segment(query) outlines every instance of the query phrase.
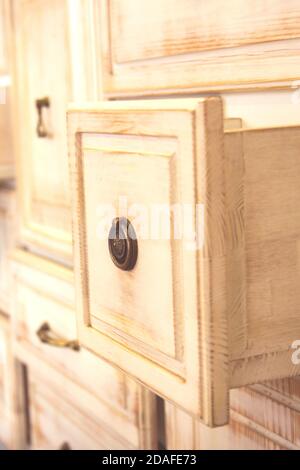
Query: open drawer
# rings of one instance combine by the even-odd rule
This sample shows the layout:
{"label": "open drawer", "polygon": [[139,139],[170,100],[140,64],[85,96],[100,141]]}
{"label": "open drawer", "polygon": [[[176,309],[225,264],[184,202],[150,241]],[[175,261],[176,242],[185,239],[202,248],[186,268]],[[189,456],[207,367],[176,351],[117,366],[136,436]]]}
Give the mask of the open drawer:
{"label": "open drawer", "polygon": [[133,376],[152,390],[213,426],[228,423],[229,389],[264,380],[297,375],[300,371],[295,340],[300,339],[300,157],[300,127],[249,129],[236,128],[225,130],[222,101],[218,96],[199,99],[185,99],[120,102],[71,107],[68,114],[68,130],[73,202],[73,215],[79,339],[84,346]]}

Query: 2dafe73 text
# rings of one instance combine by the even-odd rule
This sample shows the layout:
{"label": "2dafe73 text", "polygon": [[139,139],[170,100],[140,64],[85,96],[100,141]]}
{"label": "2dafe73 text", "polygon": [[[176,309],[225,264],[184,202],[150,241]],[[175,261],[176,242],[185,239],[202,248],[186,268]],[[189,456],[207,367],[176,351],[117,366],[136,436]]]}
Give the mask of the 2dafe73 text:
{"label": "2dafe73 text", "polygon": [[117,456],[110,454],[103,457],[101,463],[104,465],[124,465],[130,468],[134,467],[140,463],[151,465],[162,465],[160,464],[171,465],[175,464],[178,465],[192,465],[197,463],[197,456],[194,454],[154,454],[147,454],[144,456]]}

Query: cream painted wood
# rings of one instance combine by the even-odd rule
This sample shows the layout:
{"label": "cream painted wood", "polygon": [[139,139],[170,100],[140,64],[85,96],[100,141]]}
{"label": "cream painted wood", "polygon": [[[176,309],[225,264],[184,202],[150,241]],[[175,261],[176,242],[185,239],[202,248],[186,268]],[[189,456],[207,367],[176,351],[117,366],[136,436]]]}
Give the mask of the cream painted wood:
{"label": "cream painted wood", "polygon": [[1,314],[0,317],[0,442],[10,448],[12,441],[12,413],[13,409],[12,404],[12,388],[11,384],[12,366],[12,355],[10,339],[11,338],[9,320]]}
{"label": "cream painted wood", "polygon": [[[243,129],[239,119],[227,122],[225,132],[221,98],[210,97],[196,100],[163,100],[102,103],[71,107],[68,117],[70,166],[72,180],[78,327],[80,340],[84,346],[133,376],[159,394],[213,426],[228,423],[229,389],[270,379],[299,375],[299,365],[292,363],[292,342],[300,337],[298,281],[299,277],[299,248],[300,230],[297,209],[300,199],[298,154],[300,145],[300,127]],[[153,204],[174,204],[174,202],[194,205],[200,202],[203,206],[204,245],[193,251],[185,238],[180,240],[144,237],[137,214],[132,211],[132,204],[143,204],[149,212]],[[137,229],[139,253],[136,267],[130,272],[120,271],[110,260],[107,241],[110,221],[103,225],[103,211],[109,203],[115,209],[110,218],[128,215]]]}
{"label": "cream painted wood", "polygon": [[[130,449],[134,448],[133,443],[127,438],[130,438],[124,429],[118,433],[114,430],[103,423],[100,425],[89,416],[83,414],[77,402],[66,400],[64,388],[67,384],[63,380],[60,388],[51,388],[36,371],[29,368],[29,400],[31,443],[31,450],[61,450],[66,447],[71,450]],[[68,385],[70,392],[72,389],[72,383]]]}
{"label": "cream painted wood", "polygon": [[[232,245],[232,270],[228,277],[228,283],[233,282],[235,286],[232,301],[229,296],[228,326],[230,347],[231,386],[237,386],[269,379],[298,375],[298,367],[292,361],[292,343],[299,338],[300,330],[298,311],[300,303],[297,286],[299,277],[299,218],[297,213],[300,194],[298,181],[300,172],[297,156],[300,144],[300,127],[295,127],[246,130],[242,132],[228,131],[225,136],[225,153],[227,157],[228,182],[227,191],[228,216],[231,221]],[[237,165],[236,155],[240,155],[240,166]],[[235,171],[235,184],[232,176]]]}
{"label": "cream painted wood", "polygon": [[25,436],[24,417],[25,413],[24,388],[23,376],[18,364],[14,360],[12,344],[12,335],[11,320],[1,313],[0,316],[0,442],[8,449],[17,449],[24,448],[26,441]]}
{"label": "cream painted wood", "polygon": [[13,289],[12,285],[11,272],[10,255],[15,246],[16,241],[17,223],[17,218],[16,197],[15,190],[13,189],[3,187],[0,192],[0,310],[8,315],[11,313],[12,295]]}
{"label": "cream painted wood", "polygon": [[134,95],[139,94],[151,95],[161,93],[234,89],[252,89],[290,86],[293,81],[300,78],[298,54],[300,37],[299,20],[300,13],[299,2],[295,0],[284,2],[280,0],[232,0],[225,5],[221,0],[213,0],[209,2],[194,0],[171,0],[144,2],[137,0],[104,0],[100,2],[94,2],[95,16],[94,25],[98,22],[98,9],[101,16],[101,38],[95,34],[95,41],[102,46],[104,90],[108,96]]}
{"label": "cream painted wood", "polygon": [[214,429],[210,429],[184,412],[169,403],[165,404],[166,416],[167,449],[171,449],[218,450],[299,450],[300,439],[300,423],[299,378],[293,378],[268,382],[237,390],[231,391],[231,402],[230,425]]}
{"label": "cream painted wood", "polygon": [[10,71],[10,36],[11,32],[10,11],[10,2],[7,0],[1,0],[0,3],[0,181],[10,179],[15,176],[13,138],[12,134],[13,120],[13,113],[11,107],[11,93],[10,86],[11,80]]}
{"label": "cream painted wood", "polygon": [[5,0],[1,0],[0,3],[0,75],[8,73],[7,72],[8,67],[7,46],[7,20],[6,22],[7,16],[7,1]]}
{"label": "cream painted wood", "polygon": [[290,90],[280,90],[264,92],[226,93],[222,94],[223,103],[226,116],[237,116],[243,119],[243,128],[279,127],[294,126],[299,124],[300,85],[300,81],[296,81]]}
{"label": "cream painted wood", "polygon": [[101,45],[97,39],[100,36],[100,7],[101,3],[96,0],[68,0],[68,22],[71,47],[71,64],[73,88],[73,93],[77,100],[96,101],[103,98],[102,85]]}
{"label": "cream painted wood", "polygon": [[[122,373],[99,359],[84,348],[76,351],[65,348],[59,348],[42,342],[37,335],[39,328],[46,322],[51,326],[51,334],[56,337],[71,340],[76,339],[76,326],[74,306],[74,288],[72,271],[22,251],[15,251],[14,256],[13,267],[15,282],[14,328],[15,352],[19,360],[36,369],[45,368],[48,372],[45,377],[49,384],[56,386],[63,383],[63,376],[66,380],[64,394],[75,408],[80,407],[87,417],[93,419],[106,429],[110,429],[113,434],[119,434],[120,443],[124,440],[131,448],[155,448],[155,397]],[[104,436],[104,430],[99,435]],[[53,406],[52,402],[49,413]],[[74,385],[69,385],[72,381]]]}
{"label": "cream painted wood", "polygon": [[[227,395],[221,392],[228,388],[227,360],[228,356],[225,341],[216,352],[210,348],[208,331],[206,342],[202,342],[199,327],[211,322],[210,315],[214,316],[222,332],[211,331],[212,335],[226,334],[226,309],[223,301],[212,305],[204,292],[201,300],[205,305],[199,318],[197,262],[203,275],[201,282],[207,282],[217,269],[220,283],[225,285],[225,266],[218,268],[219,248],[218,233],[210,248],[212,257],[216,256],[216,265],[210,264],[208,258],[197,259],[199,252],[186,247],[195,240],[139,240],[139,260],[136,269],[130,273],[124,273],[115,268],[109,257],[107,247],[107,234],[104,240],[97,237],[97,220],[100,203],[112,203],[116,209],[119,196],[127,196],[129,206],[135,202],[144,204],[149,210],[151,203],[159,204],[182,203],[194,205],[196,201],[194,145],[195,128],[199,134],[197,141],[199,155],[212,155],[204,164],[213,164],[219,191],[208,218],[208,224],[222,209],[220,202],[222,187],[222,159],[223,117],[219,99],[194,101],[103,103],[82,111],[75,109],[69,113],[70,162],[73,179],[74,209],[75,273],[77,278],[78,298],[77,302],[80,342],[132,375],[164,397],[170,398],[190,411],[201,416],[206,423],[221,424],[227,419]],[[205,166],[198,168],[205,180]],[[106,176],[101,178],[101,167]],[[210,369],[205,363],[215,364]],[[99,263],[95,257],[99,252]],[[83,187],[90,187],[86,193]],[[213,228],[209,224],[208,233]]]}
{"label": "cream painted wood", "polygon": [[[41,427],[50,431],[45,433],[46,439],[42,445],[52,446],[54,441],[57,447],[67,440],[72,439],[71,447],[84,445],[85,442],[91,442],[99,449],[157,449],[155,402],[155,396],[145,389],[135,387],[135,394],[128,390],[124,397],[122,408],[109,399],[111,382],[109,376],[102,389],[102,400],[97,399],[93,394],[87,393],[80,383],[70,381],[68,377],[57,370],[50,367],[36,355],[30,355],[26,350],[23,359],[29,366],[29,382],[32,372],[36,378],[36,387],[49,391],[49,398],[45,404],[45,408],[41,415],[45,418],[38,418],[36,422],[32,423],[31,432],[35,436],[41,422],[45,421],[48,414],[52,420]],[[61,419],[56,409],[62,409],[63,406],[66,419]],[[134,410],[135,418],[131,423],[131,406]],[[33,437],[34,448],[41,446],[35,442]],[[64,438],[62,442],[56,441],[60,437]],[[120,384],[120,394],[124,393]],[[78,433],[75,432],[75,426],[78,426]],[[18,346],[16,351],[20,352]]]}
{"label": "cream painted wood", "polygon": [[13,116],[12,118],[11,99],[10,97],[11,93],[11,88],[4,86],[3,88],[1,85],[1,80],[5,80],[3,81],[6,82],[6,78],[0,76],[0,181],[12,179],[15,175],[14,160],[13,135],[12,134],[12,124]]}
{"label": "cream painted wood", "polygon": [[[21,215],[21,241],[34,250],[70,264],[72,263],[72,248],[69,181],[68,171],[65,116],[67,103],[74,98],[71,71],[70,42],[68,32],[68,6],[66,0],[18,0],[13,2],[15,67],[14,71],[15,137],[17,156],[18,189]],[[51,107],[43,109],[42,113],[48,136],[43,138],[37,136],[38,116],[36,106],[36,100],[49,97]]]}

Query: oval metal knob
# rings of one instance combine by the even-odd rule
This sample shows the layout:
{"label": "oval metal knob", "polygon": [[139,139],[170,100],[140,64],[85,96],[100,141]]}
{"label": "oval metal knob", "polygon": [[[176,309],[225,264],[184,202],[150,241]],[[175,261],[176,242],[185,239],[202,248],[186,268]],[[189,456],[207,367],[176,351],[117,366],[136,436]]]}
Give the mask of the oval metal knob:
{"label": "oval metal knob", "polygon": [[126,271],[132,270],[136,265],[138,254],[138,245],[135,231],[131,223],[127,218],[122,217],[120,218],[115,218],[112,223],[112,226],[109,233],[108,245],[111,258],[114,264],[120,269]]}
{"label": "oval metal knob", "polygon": [[36,333],[41,342],[53,346],[63,348],[69,348],[75,351],[79,351],[80,347],[78,341],[74,340],[66,340],[62,338],[57,337],[52,331],[51,333],[51,328],[49,324],[45,322],[40,327]]}
{"label": "oval metal knob", "polygon": [[50,101],[48,97],[46,97],[41,99],[37,99],[35,103],[36,105],[38,116],[38,120],[36,129],[38,137],[43,138],[50,136],[46,128],[43,118],[43,108],[49,108],[50,106]]}

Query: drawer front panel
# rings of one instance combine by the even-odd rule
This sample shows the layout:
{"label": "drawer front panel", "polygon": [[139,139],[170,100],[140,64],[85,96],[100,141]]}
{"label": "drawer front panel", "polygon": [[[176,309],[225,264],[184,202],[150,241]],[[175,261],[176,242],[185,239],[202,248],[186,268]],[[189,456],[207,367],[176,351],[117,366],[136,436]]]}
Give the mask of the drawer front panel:
{"label": "drawer front panel", "polygon": [[9,320],[1,314],[0,316],[0,442],[10,448],[13,443],[13,426],[14,410],[13,406],[15,395],[13,387],[13,365],[11,345],[11,333]]}
{"label": "drawer front panel", "polygon": [[14,178],[15,174],[14,159],[13,143],[12,126],[12,114],[11,95],[10,88],[0,88],[0,134],[1,138],[0,143],[0,180],[5,180],[9,179]]}
{"label": "drawer front panel", "polygon": [[30,420],[31,442],[31,449],[36,450],[87,450],[114,449],[130,447],[130,443],[123,441],[109,429],[99,426],[86,416],[80,412],[75,403],[70,403],[64,399],[64,391],[52,389],[33,375],[33,377],[29,368],[30,379],[29,386]]}
{"label": "drawer front panel", "polygon": [[16,78],[15,101],[18,118],[16,133],[18,139],[17,152],[17,165],[22,216],[21,234],[23,241],[36,249],[43,250],[64,261],[71,263],[71,227],[69,182],[65,128],[65,115],[67,102],[72,100],[72,86],[70,72],[70,54],[68,38],[67,2],[58,0],[45,1],[37,0],[31,1],[24,0],[14,2],[14,11],[16,34]]}
{"label": "drawer front panel", "polygon": [[113,0],[102,3],[100,11],[102,18],[102,45],[105,74],[104,89],[109,94],[116,95],[124,93],[155,93],[177,90],[181,92],[189,89],[238,88],[261,85],[265,82],[285,82],[295,80],[300,76],[299,64],[297,58],[300,36],[299,20],[300,14],[299,4],[297,0],[282,2],[278,0],[234,0],[226,5],[226,14],[221,14],[224,4],[221,0],[214,0],[210,2],[194,0],[167,0],[163,2],[156,0],[145,4],[137,0]]}
{"label": "drawer front panel", "polygon": [[299,37],[300,33],[299,19],[300,13],[299,3],[294,0],[284,3],[277,0],[266,1],[232,0],[226,9],[226,16],[220,14],[224,5],[220,0],[214,0],[210,3],[194,0],[165,0],[163,5],[157,0],[147,4],[143,4],[137,0],[110,0],[113,54],[117,63],[185,54],[207,50],[224,48]]}
{"label": "drawer front panel", "polygon": [[[88,261],[90,281],[90,307],[92,327],[101,329],[107,325],[118,334],[124,334],[124,342],[136,340],[139,345],[149,349],[148,355],[155,356],[155,352],[159,351],[165,356],[176,359],[180,353],[180,333],[175,320],[181,315],[173,295],[173,287],[180,270],[178,259],[172,257],[172,244],[169,240],[153,241],[146,239],[138,239],[139,258],[136,268],[127,278],[124,284],[120,276],[120,271],[111,260],[107,244],[107,234],[98,241],[94,237],[100,230],[97,214],[98,202],[105,207],[111,202],[117,217],[117,208],[123,197],[126,204],[130,207],[137,201],[142,206],[146,207],[150,204],[164,207],[170,205],[178,190],[172,183],[172,172],[176,171],[173,156],[178,149],[176,139],[128,136],[131,139],[122,139],[122,135],[106,135],[96,134],[91,137],[86,133],[83,137],[84,185],[90,189],[86,194],[86,206],[87,242],[90,247]],[[100,262],[94,262],[95,251]],[[105,150],[109,142],[109,152]],[[116,172],[121,175],[116,179]],[[179,348],[176,352],[176,342]],[[152,193],[155,186],[155,195]]]}
{"label": "drawer front panel", "polygon": [[[155,398],[152,393],[146,391],[123,373],[97,357],[81,346],[79,350],[74,350],[71,346],[77,338],[74,305],[74,292],[72,273],[67,269],[22,252],[15,252],[14,272],[16,291],[16,300],[14,308],[16,348],[15,349],[18,359],[40,374],[45,369],[44,375],[41,379],[56,387],[63,386],[63,394],[71,403],[73,399],[86,415],[118,435],[121,429],[130,445],[137,448],[142,447],[155,446],[154,410]],[[40,334],[45,324],[49,326],[44,335]]]}
{"label": "drawer front panel", "polygon": [[18,286],[17,333],[17,338],[20,345],[24,349],[55,368],[85,389],[107,405],[121,410],[128,399],[129,408],[128,413],[134,416],[135,396],[136,391],[128,379],[128,384],[125,377],[122,373],[103,361],[99,361],[93,354],[83,348],[78,351],[57,347],[41,342],[37,335],[38,331],[46,321],[50,327],[52,336],[66,340],[74,340],[76,333],[75,316],[73,311],[64,308],[54,301],[38,296],[27,288]]}
{"label": "drawer front panel", "polygon": [[0,310],[8,315],[11,313],[11,306],[12,302],[11,295],[11,266],[9,257],[12,249],[14,248],[16,240],[16,227],[17,223],[16,204],[16,197],[15,190],[7,189],[2,188],[0,195]]}
{"label": "drawer front panel", "polygon": [[[210,298],[203,297],[202,319],[207,343],[201,343],[199,325],[198,285],[197,262],[201,262],[202,282],[208,282],[209,270],[218,270],[218,277],[213,280],[222,289],[224,269],[222,232],[211,239],[209,249],[215,264],[211,267],[209,260],[198,260],[199,251],[195,247],[197,241],[194,212],[197,198],[201,202],[207,197],[195,183],[196,155],[210,155],[211,175],[217,186],[207,219],[219,224],[222,211],[222,173],[221,150],[223,130],[222,106],[217,98],[196,103],[192,100],[175,101],[170,105],[163,102],[131,102],[111,104],[102,103],[99,111],[69,112],[69,126],[71,169],[73,175],[75,239],[75,270],[79,292],[78,313],[80,341],[88,348],[120,367],[166,398],[172,399],[193,413],[200,414],[205,421],[226,419],[226,367],[226,340],[220,347],[214,370],[207,370],[206,358],[211,354],[206,323],[210,314]],[[115,218],[130,220],[137,236],[138,256],[133,269],[123,270],[114,263],[110,249],[110,229]],[[186,207],[188,223],[186,233],[173,235],[177,227],[170,214]],[[225,304],[221,302],[212,307],[214,318],[219,320],[218,333],[226,338]],[[211,390],[206,381],[212,372],[219,386],[215,397],[218,402],[214,417],[210,415]],[[197,168],[199,178],[205,182],[205,163]],[[195,127],[198,123],[200,131],[195,142]],[[206,236],[211,237],[209,221]],[[171,218],[172,234],[167,229]]]}

